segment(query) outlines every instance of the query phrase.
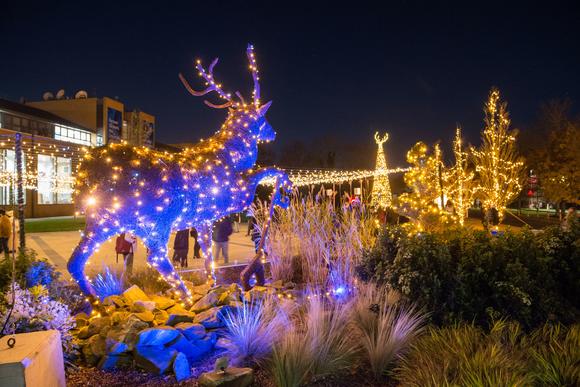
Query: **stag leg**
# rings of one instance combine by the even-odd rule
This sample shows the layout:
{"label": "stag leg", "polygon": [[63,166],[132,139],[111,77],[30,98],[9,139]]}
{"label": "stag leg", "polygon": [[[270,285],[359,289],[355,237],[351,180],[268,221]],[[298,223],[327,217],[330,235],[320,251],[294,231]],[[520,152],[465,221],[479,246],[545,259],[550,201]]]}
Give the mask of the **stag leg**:
{"label": "stag leg", "polygon": [[94,227],[91,225],[87,225],[81,239],[69,259],[67,266],[72,277],[79,285],[81,291],[87,295],[96,296],[94,289],[85,275],[85,267],[88,260],[93,254],[94,250],[111,237],[114,233],[114,231],[104,228]]}
{"label": "stag leg", "polygon": [[200,246],[203,257],[205,260],[205,267],[206,273],[215,283],[215,265],[213,260],[212,249],[212,222],[208,222],[196,226],[196,230],[198,231],[198,242]]}
{"label": "stag leg", "polygon": [[240,280],[243,290],[247,291],[251,289],[250,281],[251,277],[255,274],[256,278],[256,286],[264,286],[265,282],[265,271],[264,266],[262,262],[263,251],[261,249],[250,262],[243,270],[240,275]]}
{"label": "stag leg", "polygon": [[240,279],[242,286],[246,291],[250,289],[250,277],[255,274],[256,278],[256,285],[263,286],[265,282],[265,272],[262,260],[264,252],[263,248],[267,238],[268,231],[273,214],[274,206],[277,205],[287,209],[288,203],[280,192],[280,188],[284,187],[285,191],[289,190],[288,177],[285,172],[274,168],[268,168],[258,171],[252,178],[256,184],[265,177],[276,176],[276,182],[274,188],[266,222],[262,228],[261,240],[255,256],[245,269],[241,272]]}
{"label": "stag leg", "polygon": [[190,292],[184,284],[180,276],[175,270],[167,254],[167,247],[169,240],[170,234],[169,230],[164,232],[153,231],[145,235],[141,232],[136,233],[143,241],[148,250],[147,259],[149,265],[157,270],[171,286],[175,289],[178,294],[183,295],[190,296]]}

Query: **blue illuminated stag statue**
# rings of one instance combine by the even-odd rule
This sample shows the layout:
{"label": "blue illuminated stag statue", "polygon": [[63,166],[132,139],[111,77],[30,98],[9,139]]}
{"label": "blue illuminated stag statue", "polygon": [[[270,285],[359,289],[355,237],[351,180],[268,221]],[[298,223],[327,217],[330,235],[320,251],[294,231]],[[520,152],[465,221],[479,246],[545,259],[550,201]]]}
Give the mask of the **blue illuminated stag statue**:
{"label": "blue illuminated stag statue", "polygon": [[78,244],[68,262],[68,269],[85,294],[95,295],[95,291],[84,271],[88,259],[103,242],[123,232],[130,232],[139,237],[148,249],[148,264],[153,267],[183,296],[191,296],[167,256],[167,245],[172,231],[195,227],[198,231],[198,240],[205,258],[207,274],[214,277],[214,267],[211,249],[213,223],[222,217],[245,210],[253,201],[257,185],[265,178],[275,179],[274,204],[285,207],[287,203],[285,193],[291,188],[286,172],[275,168],[252,169],[257,161],[258,142],[275,140],[275,132],[266,120],[265,115],[272,102],[261,105],[258,73],[252,45],[246,50],[254,83],[252,100],[248,104],[238,91],[235,98],[225,92],[213,76],[214,60],[206,71],[198,60],[196,67],[208,87],[200,92],[193,90],[183,76],[178,75],[188,91],[195,96],[202,96],[213,91],[222,99],[221,105],[204,101],[209,107],[229,109],[227,119],[215,135],[179,153],[168,153],[122,144],[113,144],[88,150],[80,164],[75,187],[75,203],[86,212],[86,227]]}

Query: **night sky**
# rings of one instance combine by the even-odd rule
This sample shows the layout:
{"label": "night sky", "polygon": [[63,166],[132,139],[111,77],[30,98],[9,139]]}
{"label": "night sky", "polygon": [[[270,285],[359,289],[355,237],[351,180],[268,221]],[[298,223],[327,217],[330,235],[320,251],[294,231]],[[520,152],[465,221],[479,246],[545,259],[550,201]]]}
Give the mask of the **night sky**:
{"label": "night sky", "polygon": [[[300,139],[306,144],[316,140],[321,153],[334,146],[341,160],[341,149],[374,149],[372,135],[376,129],[391,132],[387,148],[391,165],[402,165],[406,151],[416,140],[451,142],[456,123],[462,124],[468,141],[478,145],[483,116],[482,107],[491,86],[498,86],[507,102],[515,126],[529,131],[541,103],[554,99],[571,99],[577,113],[580,102],[580,15],[572,3],[542,2],[537,6],[524,3],[507,7],[489,2],[471,2],[463,8],[427,6],[407,1],[394,1],[380,7],[352,1],[348,7],[338,7],[334,1],[315,6],[291,2],[280,8],[275,1],[248,6],[246,2],[176,2],[160,1],[149,4],[121,2],[51,2],[18,4],[14,1],[0,10],[0,98],[39,100],[43,92],[64,88],[69,96],[84,88],[90,95],[117,97],[130,109],[138,108],[157,116],[157,140],[165,143],[194,142],[213,133],[225,118],[225,112],[206,107],[200,99],[187,94],[176,76],[181,71],[201,90],[202,84],[192,66],[196,57],[207,63],[216,55],[221,59],[214,73],[227,90],[249,94],[252,84],[245,57],[246,43],[254,43],[260,68],[263,100],[275,100],[267,118],[278,133],[276,148]],[[374,153],[360,151],[358,166],[373,167]]]}

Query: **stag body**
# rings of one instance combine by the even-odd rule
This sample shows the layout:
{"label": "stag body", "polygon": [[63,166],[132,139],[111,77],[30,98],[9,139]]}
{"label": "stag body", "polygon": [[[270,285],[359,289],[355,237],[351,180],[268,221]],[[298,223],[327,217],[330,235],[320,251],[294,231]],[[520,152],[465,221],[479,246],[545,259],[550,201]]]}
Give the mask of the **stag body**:
{"label": "stag body", "polygon": [[[273,168],[252,170],[257,159],[258,141],[272,141],[275,137],[275,133],[264,117],[271,103],[259,106],[255,85],[253,104],[233,103],[230,99],[228,117],[218,132],[208,140],[202,141],[191,149],[175,154],[163,153],[121,144],[115,144],[90,150],[85,156],[79,170],[74,201],[86,210],[87,224],[82,238],[69,261],[69,270],[85,293],[94,295],[94,291],[84,272],[85,264],[92,253],[100,244],[113,236],[123,232],[132,232],[141,239],[148,249],[148,263],[159,270],[166,280],[181,291],[189,294],[167,256],[167,244],[172,231],[193,227],[198,230],[198,239],[206,260],[206,269],[213,274],[211,247],[211,229],[214,221],[230,214],[244,210],[252,203],[256,187],[263,178],[277,177],[282,186],[290,183],[284,171]],[[278,191],[274,198],[276,204],[283,205],[283,198]],[[209,79],[213,80],[212,70],[215,62],[210,66]],[[208,93],[194,91],[186,84],[189,90],[196,95]],[[249,47],[248,56],[252,65],[253,54]]]}

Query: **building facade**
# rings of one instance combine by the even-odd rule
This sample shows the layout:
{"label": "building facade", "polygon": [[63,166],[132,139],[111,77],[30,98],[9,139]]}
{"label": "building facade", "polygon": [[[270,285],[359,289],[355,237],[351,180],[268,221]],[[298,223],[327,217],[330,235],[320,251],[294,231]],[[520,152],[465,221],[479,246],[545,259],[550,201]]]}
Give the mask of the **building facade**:
{"label": "building facade", "polygon": [[46,111],[90,129],[96,136],[94,145],[98,146],[114,142],[126,141],[137,146],[153,147],[155,143],[155,116],[138,110],[126,111],[124,104],[116,99],[106,97],[98,98],[94,97],[88,98],[85,93],[76,98],[69,98],[63,97],[59,99],[47,98],[41,101],[27,102],[26,105]]}
{"label": "building facade", "polygon": [[73,184],[77,167],[86,147],[100,146],[112,142],[126,141],[137,146],[153,147],[155,143],[155,116],[136,110],[125,112],[123,104],[115,99],[107,98],[86,98],[86,93],[84,98],[65,99],[54,99],[48,98],[42,101],[21,103],[0,99],[0,208],[7,210],[13,209],[16,203],[16,192],[15,188],[16,170],[15,138],[17,133],[21,133],[23,156],[23,180],[25,188],[25,216],[30,218],[73,215],[75,210],[72,200]]}

